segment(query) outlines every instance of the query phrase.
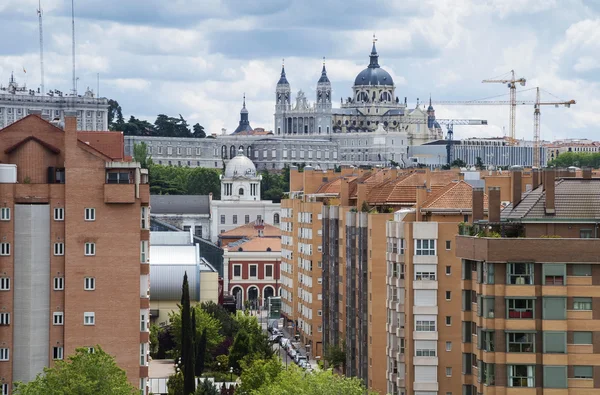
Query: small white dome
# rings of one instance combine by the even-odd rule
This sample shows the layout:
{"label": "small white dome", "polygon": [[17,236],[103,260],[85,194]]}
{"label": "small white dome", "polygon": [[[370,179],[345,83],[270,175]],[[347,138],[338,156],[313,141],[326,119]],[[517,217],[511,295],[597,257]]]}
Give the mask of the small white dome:
{"label": "small white dome", "polygon": [[224,177],[227,178],[252,178],[256,177],[256,168],[252,161],[244,155],[242,148],[238,152],[237,156],[231,159],[226,166]]}

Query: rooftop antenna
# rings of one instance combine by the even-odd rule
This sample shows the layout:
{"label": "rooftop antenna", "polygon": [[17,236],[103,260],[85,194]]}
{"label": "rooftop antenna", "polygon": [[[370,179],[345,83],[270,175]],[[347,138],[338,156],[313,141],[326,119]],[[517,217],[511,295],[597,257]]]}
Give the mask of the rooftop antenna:
{"label": "rooftop antenna", "polygon": [[44,68],[43,45],[43,32],[42,15],[41,0],[39,0],[38,8],[37,12],[39,21],[39,30],[40,52],[40,61],[41,83],[41,93],[44,97],[45,93],[44,76]]}
{"label": "rooftop antenna", "polygon": [[77,96],[76,78],[75,73],[76,73],[75,52],[75,33],[74,12],[74,0],[72,0],[72,86],[72,91],[74,96]]}

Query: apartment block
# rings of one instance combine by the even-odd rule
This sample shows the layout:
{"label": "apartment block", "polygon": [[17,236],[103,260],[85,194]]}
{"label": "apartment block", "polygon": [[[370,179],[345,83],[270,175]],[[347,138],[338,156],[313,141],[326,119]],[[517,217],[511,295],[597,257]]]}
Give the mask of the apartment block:
{"label": "apartment block", "polygon": [[394,220],[387,223],[387,323],[387,393],[392,395],[413,393],[419,395],[434,393],[460,393],[462,385],[460,360],[461,356],[461,290],[460,277],[461,261],[455,255],[455,237],[459,224],[472,218],[483,219],[487,206],[487,199],[482,188],[474,188],[465,181],[454,181],[436,192],[429,191],[424,187],[419,187],[416,192],[416,203],[414,207],[398,210],[394,215]]}
{"label": "apartment block", "polygon": [[[148,374],[149,310],[149,191],[147,172],[136,163],[122,161],[122,134],[106,135],[100,141],[93,132],[77,133],[77,113],[65,111],[64,124],[52,124],[42,119],[39,112],[18,120],[0,131],[0,364],[1,394],[12,394],[12,382],[31,380],[45,368],[75,352],[75,348],[100,346],[116,358],[117,364],[126,371],[128,379],[145,394]],[[115,135],[117,148],[110,143]]]}
{"label": "apartment block", "polygon": [[[600,313],[600,267],[598,263],[600,248],[597,223],[600,212],[597,204],[600,193],[600,179],[592,178],[591,170],[584,169],[580,177],[572,177],[568,171],[532,171],[532,190],[523,194],[516,188],[506,209],[500,209],[500,192],[497,188],[489,189],[489,221],[473,221],[460,227],[460,235],[456,237],[456,256],[462,259],[461,285],[462,291],[461,323],[462,327],[461,351],[462,355],[462,394],[592,394],[600,391],[599,325]],[[518,170],[513,173],[512,179],[517,185],[522,173]]]}

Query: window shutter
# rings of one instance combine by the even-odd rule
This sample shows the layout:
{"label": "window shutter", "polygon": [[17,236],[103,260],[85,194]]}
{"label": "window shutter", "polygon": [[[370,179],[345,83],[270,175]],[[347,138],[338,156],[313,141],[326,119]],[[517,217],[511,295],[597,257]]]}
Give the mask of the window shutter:
{"label": "window shutter", "polygon": [[415,382],[424,383],[433,383],[437,382],[437,366],[415,366]]}
{"label": "window shutter", "polygon": [[566,265],[563,263],[544,263],[543,266],[544,275],[549,276],[564,276],[566,272]]}
{"label": "window shutter", "polygon": [[437,306],[437,294],[435,290],[414,290],[414,306]]}

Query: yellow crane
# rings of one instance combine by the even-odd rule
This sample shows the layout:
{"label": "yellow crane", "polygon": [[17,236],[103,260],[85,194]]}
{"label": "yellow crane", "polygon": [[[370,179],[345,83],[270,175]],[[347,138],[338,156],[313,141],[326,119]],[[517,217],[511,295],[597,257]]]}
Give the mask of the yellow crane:
{"label": "yellow crane", "polygon": [[481,82],[484,83],[499,83],[506,84],[510,90],[510,105],[509,128],[509,134],[510,132],[509,140],[511,145],[514,145],[515,141],[516,108],[516,84],[520,84],[522,86],[526,86],[526,79],[522,77],[520,78],[515,78],[515,74],[514,70],[510,70],[510,79],[498,79],[497,77],[493,79],[486,79]]}

